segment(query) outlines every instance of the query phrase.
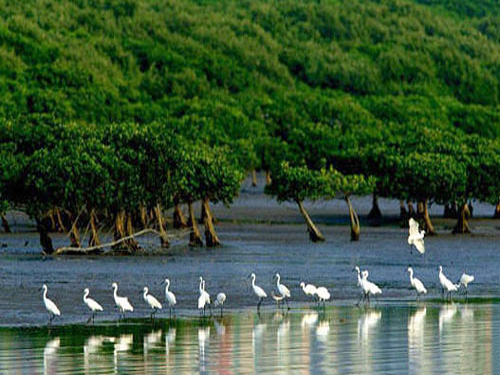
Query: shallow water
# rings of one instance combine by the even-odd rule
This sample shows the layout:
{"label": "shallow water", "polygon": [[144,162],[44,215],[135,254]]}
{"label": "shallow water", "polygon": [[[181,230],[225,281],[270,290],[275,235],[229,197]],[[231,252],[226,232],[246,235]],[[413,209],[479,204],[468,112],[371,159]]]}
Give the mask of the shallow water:
{"label": "shallow water", "polygon": [[0,374],[96,374],[100,373],[145,374],[345,374],[494,374],[499,372],[498,361],[493,356],[500,351],[500,307],[494,304],[382,304],[367,309],[347,306],[329,308],[325,311],[305,310],[289,312],[265,312],[259,315],[249,311],[201,321],[197,319],[158,320],[153,325],[148,321],[133,321],[93,326],[76,326],[45,328],[6,328],[0,330]]}

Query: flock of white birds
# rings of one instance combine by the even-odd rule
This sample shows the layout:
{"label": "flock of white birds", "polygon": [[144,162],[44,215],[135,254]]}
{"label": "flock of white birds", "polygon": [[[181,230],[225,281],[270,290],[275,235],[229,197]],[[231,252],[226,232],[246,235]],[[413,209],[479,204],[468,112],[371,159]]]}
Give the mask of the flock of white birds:
{"label": "flock of white birds", "polygon": [[[357,285],[362,291],[358,304],[362,301],[369,304],[371,296],[377,299],[382,293],[381,288],[368,279],[369,273],[367,269],[362,271],[356,265],[353,270],[357,273]],[[443,296],[445,292],[451,300],[451,292],[457,292],[462,286],[467,299],[468,285],[474,281],[474,276],[463,273],[458,283],[454,283],[443,273],[443,269],[440,264],[438,274]],[[300,287],[305,295],[325,307],[325,303],[332,297],[326,287],[301,282]],[[409,228],[408,244],[413,247],[421,254],[425,253],[424,239],[425,231],[419,229],[419,224],[413,219],[409,219]],[[291,297],[291,293],[288,287],[282,283],[280,273],[275,274],[277,293],[272,292],[272,298],[276,301],[278,308],[285,302],[289,308],[288,302]],[[205,280],[200,276],[199,283],[198,311],[204,316],[208,307],[212,313],[212,300],[205,288]],[[115,281],[112,286],[115,305],[120,310],[120,317],[124,317],[126,312],[133,312],[134,308],[127,297],[118,296],[118,285]],[[163,304],[151,293],[146,285],[142,293],[144,301],[151,310],[151,319],[153,319],[157,311],[163,309]],[[61,312],[55,303],[47,297],[48,287],[44,283],[43,288],[43,301],[46,309],[49,314],[49,325],[55,317],[61,316]],[[90,290],[85,288],[83,298],[83,302],[91,312],[88,322],[93,321],[96,313],[103,311],[103,307],[96,300],[89,297]],[[408,267],[409,278],[411,287],[416,291],[417,299],[423,294],[427,294],[427,290],[422,281],[414,276],[414,271],[412,267]],[[161,283],[165,285],[165,301],[169,308],[170,316],[175,309],[177,302],[175,294],[170,289],[170,280],[166,279]],[[257,310],[259,311],[262,303],[268,296],[264,289],[256,285],[256,273],[249,274],[253,292],[258,298]],[[222,316],[226,293],[220,292],[213,303],[214,307],[219,307]]]}

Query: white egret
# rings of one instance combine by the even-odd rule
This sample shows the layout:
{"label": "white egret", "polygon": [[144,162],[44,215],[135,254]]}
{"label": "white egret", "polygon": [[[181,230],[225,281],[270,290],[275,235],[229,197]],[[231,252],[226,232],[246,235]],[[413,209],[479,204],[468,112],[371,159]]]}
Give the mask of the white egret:
{"label": "white egret", "polygon": [[257,310],[260,310],[260,307],[262,302],[264,298],[267,298],[267,295],[265,291],[260,287],[255,284],[256,277],[255,273],[253,273],[249,276],[252,278],[252,288],[254,293],[259,299],[258,305],[257,306]]}
{"label": "white egret", "polygon": [[409,222],[409,230],[408,243],[411,250],[414,246],[420,254],[424,254],[425,252],[424,240],[425,232],[424,230],[419,230],[419,225],[417,221],[410,217]]}
{"label": "white egret", "polygon": [[95,300],[89,297],[88,297],[90,292],[88,288],[87,287],[84,291],[83,301],[91,311],[93,313],[92,314],[88,320],[87,323],[91,322],[90,321],[94,322],[95,313],[100,311],[102,312],[103,311],[103,307]]}
{"label": "white egret", "polygon": [[464,295],[465,293],[466,300],[468,296],[468,284],[472,283],[475,279],[476,278],[472,275],[467,274],[464,272],[461,276],[459,284],[463,286],[464,286],[465,290]]}
{"label": "white egret", "polygon": [[366,300],[368,296],[369,290],[367,287],[367,285],[361,275],[360,267],[356,266],[352,270],[357,272],[357,286],[361,288],[362,294],[356,304],[358,306],[362,299],[364,301]]}
{"label": "white egret", "polygon": [[164,281],[165,285],[166,283],[165,290],[165,297],[167,304],[168,302],[170,315],[171,317],[172,312],[172,308],[174,311],[174,315],[175,313],[176,297],[174,293],[173,292],[169,290],[170,282],[170,281],[167,277]]}
{"label": "white egret", "polygon": [[216,301],[214,302],[214,306],[216,307],[220,306],[221,313],[221,317],[222,317],[223,311],[223,306],[226,299],[226,294],[222,292],[221,292],[217,294]]}
{"label": "white egret", "polygon": [[198,308],[200,311],[203,310],[203,314],[204,316],[207,304],[210,308],[211,312],[211,308],[210,303],[211,303],[210,296],[205,290],[205,282],[201,276],[200,275],[199,281],[200,279],[199,289],[200,297],[199,295],[198,304]]}
{"label": "white egret", "polygon": [[413,267],[409,267],[408,266],[407,271],[409,273],[410,281],[411,286],[416,290],[417,295],[417,299],[419,298],[421,294],[427,294],[427,290],[422,282],[418,278],[414,277],[414,272],[412,268]]}
{"label": "white egret", "polygon": [[146,285],[143,289],[143,298],[147,305],[152,309],[151,318],[152,320],[157,310],[162,310],[162,306],[161,304],[156,297],[149,293],[149,289]]}
{"label": "white egret", "polygon": [[331,298],[331,296],[327,288],[323,287],[318,287],[316,290],[316,294],[318,298],[318,301],[319,303],[323,302],[323,307],[325,307],[325,302]]}
{"label": "white egret", "polygon": [[47,297],[48,288],[45,284],[42,286],[43,292],[43,301],[46,309],[49,314],[49,320],[48,324],[50,325],[51,324],[53,319],[57,316],[58,318],[61,314],[61,313],[59,309],[55,303]]}
{"label": "white egret", "polygon": [[282,302],[285,297],[279,294],[275,294],[273,290],[271,293],[272,300],[276,301],[277,308],[279,309]]}
{"label": "white egret", "polygon": [[288,304],[288,300],[291,296],[290,290],[283,284],[279,283],[281,278],[279,273],[276,273],[275,277],[277,280],[277,288],[279,292],[284,298],[287,305],[288,311],[290,308]]}
{"label": "white egret", "polygon": [[301,282],[300,285],[303,291],[306,295],[315,299],[317,288],[312,284],[307,284],[307,285],[303,282]]}
{"label": "white egret", "polygon": [[363,277],[363,279],[362,277],[364,287],[367,291],[367,295],[368,301],[369,302],[370,295],[376,296],[382,294],[382,290],[374,283],[368,280],[369,273],[367,269],[362,272]]}
{"label": "white egret", "polygon": [[115,294],[113,294],[116,307],[118,307],[122,316],[124,317],[125,316],[125,312],[130,311],[128,312],[133,312],[134,310],[133,306],[132,306],[127,297],[121,297],[117,295],[118,285],[115,281],[113,284],[112,282],[112,286],[114,293]]}
{"label": "white egret", "polygon": [[444,297],[444,292],[446,289],[449,299],[451,299],[451,292],[456,292],[458,289],[459,285],[453,283],[444,275],[442,266],[440,264],[439,269],[439,281],[442,288],[442,293]]}

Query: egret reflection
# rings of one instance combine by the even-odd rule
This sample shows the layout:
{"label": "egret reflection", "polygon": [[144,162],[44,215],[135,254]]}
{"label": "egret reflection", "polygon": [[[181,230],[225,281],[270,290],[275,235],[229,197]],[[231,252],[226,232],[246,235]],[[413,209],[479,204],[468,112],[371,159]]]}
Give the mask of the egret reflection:
{"label": "egret reflection", "polygon": [[58,351],[60,347],[60,339],[61,338],[57,337],[47,342],[43,351],[44,374],[46,375],[59,374],[58,367]]}

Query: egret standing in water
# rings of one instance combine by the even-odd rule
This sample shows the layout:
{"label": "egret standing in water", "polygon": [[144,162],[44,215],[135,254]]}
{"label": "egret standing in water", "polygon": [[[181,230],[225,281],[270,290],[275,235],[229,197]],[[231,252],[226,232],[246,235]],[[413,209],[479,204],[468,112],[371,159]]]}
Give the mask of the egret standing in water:
{"label": "egret standing in water", "polygon": [[125,312],[130,311],[128,312],[133,312],[134,310],[133,306],[132,306],[127,297],[121,297],[117,295],[118,286],[116,282],[112,283],[112,286],[114,293],[113,293],[115,304],[119,309],[121,314],[121,318],[125,316]]}
{"label": "egret standing in water", "polygon": [[301,282],[300,285],[305,295],[306,295],[315,299],[317,290],[316,286],[315,286],[312,284],[307,284],[307,285],[303,282]]}
{"label": "egret standing in water", "polygon": [[46,309],[49,314],[49,320],[48,324],[51,325],[52,321],[57,315],[58,318],[61,314],[61,313],[59,309],[55,303],[47,297],[48,288],[45,284],[42,286],[43,292],[43,301]]}
{"label": "egret standing in water", "polygon": [[275,277],[277,280],[277,288],[279,292],[284,298],[287,305],[288,310],[290,310],[289,303],[288,305],[288,300],[291,296],[290,290],[283,284],[280,283],[280,274],[278,273],[276,273]]}
{"label": "egret standing in water", "polygon": [[417,299],[419,299],[420,295],[423,294],[427,294],[427,290],[424,285],[418,278],[414,277],[414,273],[412,267],[407,267],[407,272],[409,273],[411,286],[416,290],[417,295]]}
{"label": "egret standing in water", "polygon": [[221,314],[221,318],[223,314],[223,306],[226,299],[226,294],[222,292],[221,292],[217,294],[217,297],[215,302],[214,305],[216,307],[220,306]]}
{"label": "egret standing in water", "polygon": [[157,311],[162,309],[162,305],[161,304],[156,297],[149,293],[149,289],[146,285],[143,289],[143,298],[146,303],[152,310],[151,316],[151,320],[153,319],[155,314]]}
{"label": "egret standing in water", "polygon": [[320,305],[322,301],[323,303],[323,308],[325,308],[325,302],[331,298],[331,296],[329,292],[326,287],[317,287],[315,293],[318,298],[318,302]]}
{"label": "egret standing in water", "polygon": [[363,278],[362,279],[365,288],[367,292],[366,295],[367,293],[368,303],[369,301],[370,295],[376,296],[382,294],[382,290],[374,283],[368,280],[369,273],[368,270],[364,270],[362,273]]}
{"label": "egret standing in water", "polygon": [[459,284],[463,286],[464,286],[465,290],[464,292],[466,300],[467,300],[468,296],[468,284],[473,282],[475,278],[473,275],[466,274],[465,271],[461,276]]}
{"label": "egret standing in water", "polygon": [[201,314],[201,310],[203,310],[203,316],[205,316],[206,306],[208,305],[210,309],[210,313],[211,312],[211,308],[210,303],[211,303],[210,296],[205,290],[205,282],[201,276],[200,275],[199,281],[200,279],[199,289],[200,297],[199,295],[198,304],[198,309],[200,310],[200,314]]}
{"label": "egret standing in water", "polygon": [[444,292],[446,289],[448,298],[451,300],[451,292],[457,291],[459,285],[457,285],[453,283],[444,275],[442,266],[440,264],[439,269],[439,281],[442,288],[442,294],[444,298]]}
{"label": "egret standing in water", "polygon": [[88,324],[90,321],[94,322],[95,313],[99,311],[103,312],[103,307],[96,301],[92,298],[88,297],[90,292],[88,288],[87,287],[84,291],[83,301],[91,311],[92,313],[87,322]]}
{"label": "egret standing in water", "polygon": [[169,306],[169,312],[171,317],[172,313],[172,308],[174,311],[174,315],[175,313],[176,297],[174,293],[173,292],[169,290],[170,282],[170,281],[167,277],[164,281],[165,285],[165,299]]}
{"label": "egret standing in water", "polygon": [[424,240],[425,232],[424,230],[419,230],[419,225],[417,221],[410,217],[409,222],[409,232],[408,243],[410,246],[410,252],[414,246],[420,254],[424,254],[425,252]]}
{"label": "egret standing in water", "polygon": [[367,299],[369,291],[365,282],[361,276],[361,272],[359,266],[354,266],[353,271],[357,272],[357,286],[361,288],[362,294],[356,304],[357,306],[363,299],[363,302]]}
{"label": "egret standing in water", "polygon": [[254,293],[259,299],[258,305],[257,306],[257,310],[260,310],[260,307],[262,302],[264,298],[267,298],[267,295],[263,289],[255,284],[256,277],[255,273],[252,273],[250,276],[252,280],[252,288]]}

